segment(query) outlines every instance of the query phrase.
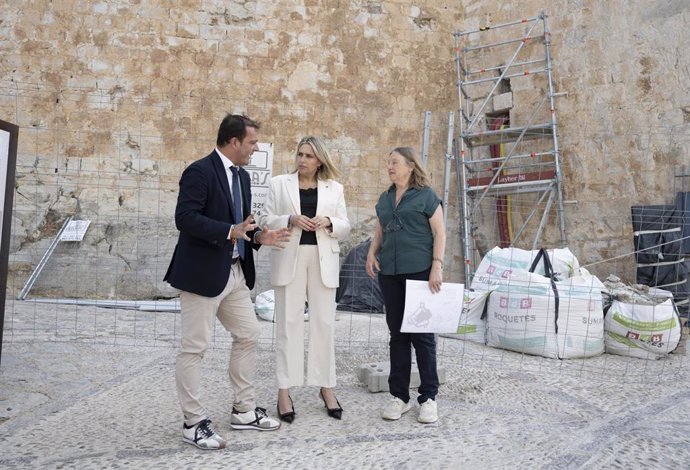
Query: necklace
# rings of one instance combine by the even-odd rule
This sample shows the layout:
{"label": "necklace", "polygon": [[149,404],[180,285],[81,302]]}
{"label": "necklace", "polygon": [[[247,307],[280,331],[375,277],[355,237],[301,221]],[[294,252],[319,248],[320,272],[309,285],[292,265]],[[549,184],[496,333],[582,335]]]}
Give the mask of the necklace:
{"label": "necklace", "polygon": [[300,179],[301,180],[298,180],[299,189],[312,189],[317,187],[317,181],[313,180],[308,181],[304,181]]}
{"label": "necklace", "polygon": [[402,198],[407,190],[407,188],[404,188],[401,192],[400,190],[396,188],[395,203],[396,207],[398,206]]}

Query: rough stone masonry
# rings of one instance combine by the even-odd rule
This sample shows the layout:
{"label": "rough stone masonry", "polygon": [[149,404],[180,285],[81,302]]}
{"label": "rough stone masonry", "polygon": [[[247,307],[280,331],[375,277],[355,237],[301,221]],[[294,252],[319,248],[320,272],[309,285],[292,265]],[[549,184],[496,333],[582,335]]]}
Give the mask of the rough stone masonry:
{"label": "rough stone masonry", "polygon": [[[442,191],[448,112],[458,110],[452,33],[538,14],[544,3],[535,1],[423,0],[358,1],[314,0],[292,1],[222,1],[218,0],[130,1],[39,0],[31,2],[3,2],[0,26],[0,118],[20,125],[20,134],[9,285],[17,293],[68,215],[93,220],[84,242],[59,246],[31,295],[108,298],[156,298],[176,295],[162,280],[176,236],[173,220],[178,178],[185,165],[213,149],[217,125],[225,112],[243,112],[263,122],[262,140],[274,143],[274,174],[290,171],[295,144],[305,133],[323,136],[342,170],[348,208],[355,228],[351,240],[342,247],[343,255],[372,232],[375,198],[388,185],[384,161],[388,152],[397,145],[421,146],[425,111],[431,111],[429,170],[438,193]],[[555,0],[547,10],[553,46],[555,89],[568,94],[557,101],[569,245],[583,263],[609,258],[631,250],[630,204],[663,204],[671,196],[674,168],[689,160],[690,98],[689,5],[684,1],[622,1]],[[448,216],[447,279],[461,282],[463,267],[454,177]],[[535,79],[513,88],[513,112],[519,115],[521,103],[529,102],[540,83]],[[601,274],[633,275],[631,258],[598,268]],[[555,231],[546,230],[547,241],[554,241]],[[504,59],[487,56],[487,64]]]}

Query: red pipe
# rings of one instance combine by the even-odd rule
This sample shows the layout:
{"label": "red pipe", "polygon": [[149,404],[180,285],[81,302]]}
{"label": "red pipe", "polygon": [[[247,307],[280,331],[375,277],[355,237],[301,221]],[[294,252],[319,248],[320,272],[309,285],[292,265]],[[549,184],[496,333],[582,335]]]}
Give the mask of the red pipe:
{"label": "red pipe", "polygon": [[[509,247],[511,243],[508,225],[507,200],[507,196],[499,196],[496,200],[496,210],[500,240],[499,247],[504,248]],[[490,130],[499,130],[502,126],[508,122],[508,117],[501,116],[494,119],[490,126]],[[495,144],[490,146],[490,153],[492,158],[497,158],[501,157],[501,144]],[[497,172],[501,164],[502,163],[497,161],[492,163],[494,174]]]}

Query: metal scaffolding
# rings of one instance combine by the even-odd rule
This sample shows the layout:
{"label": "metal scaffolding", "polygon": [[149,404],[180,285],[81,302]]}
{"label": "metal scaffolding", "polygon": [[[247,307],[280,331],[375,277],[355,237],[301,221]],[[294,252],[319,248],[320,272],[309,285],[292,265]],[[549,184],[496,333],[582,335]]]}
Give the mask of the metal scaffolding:
{"label": "metal scaffolding", "polygon": [[[470,281],[474,268],[486,249],[478,243],[478,239],[491,240],[496,233],[500,246],[520,246],[533,249],[540,245],[543,234],[551,221],[550,217],[554,204],[561,246],[566,245],[566,240],[555,104],[555,98],[560,94],[554,92],[550,43],[546,13],[534,17],[455,33],[455,56],[458,92],[458,119],[459,137],[455,152],[461,164],[456,166],[458,198],[461,202],[462,239],[466,282]],[[491,229],[486,221],[487,209],[495,214],[498,230]],[[512,227],[513,219],[520,225],[516,231]],[[489,42],[478,44],[481,39]]]}

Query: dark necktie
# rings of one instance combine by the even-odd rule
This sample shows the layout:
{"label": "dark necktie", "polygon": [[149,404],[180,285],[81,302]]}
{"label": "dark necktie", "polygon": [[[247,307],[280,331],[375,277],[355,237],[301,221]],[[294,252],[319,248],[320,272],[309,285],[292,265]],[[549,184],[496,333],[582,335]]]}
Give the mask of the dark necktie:
{"label": "dark necktie", "polygon": [[[232,166],[230,168],[232,172],[232,189],[233,211],[236,223],[242,223],[244,219],[242,213],[241,194],[238,171],[238,167]],[[245,240],[242,238],[238,238],[237,241],[238,252],[241,259],[244,259],[245,255]]]}

